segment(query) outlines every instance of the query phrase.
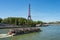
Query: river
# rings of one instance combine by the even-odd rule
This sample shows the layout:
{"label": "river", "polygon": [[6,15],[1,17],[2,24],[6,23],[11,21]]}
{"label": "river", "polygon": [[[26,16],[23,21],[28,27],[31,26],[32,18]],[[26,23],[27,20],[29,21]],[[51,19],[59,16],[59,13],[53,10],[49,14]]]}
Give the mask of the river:
{"label": "river", "polygon": [[37,32],[26,34],[15,36],[10,36],[4,37],[3,33],[4,34],[5,34],[10,30],[8,29],[0,29],[0,40],[60,40],[60,26],[58,25],[53,25],[51,26],[45,27],[41,27],[39,28],[43,31],[39,32]]}

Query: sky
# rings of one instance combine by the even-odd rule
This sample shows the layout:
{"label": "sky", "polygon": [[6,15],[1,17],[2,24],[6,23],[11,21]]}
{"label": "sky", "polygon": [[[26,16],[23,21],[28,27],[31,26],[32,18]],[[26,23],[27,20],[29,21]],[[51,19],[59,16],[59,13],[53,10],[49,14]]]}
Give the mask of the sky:
{"label": "sky", "polygon": [[30,8],[31,12],[31,16],[32,20],[36,21],[41,20],[39,21],[49,22],[56,21],[60,21],[60,0],[0,0],[0,18],[14,17],[20,17],[27,18],[28,16],[28,6],[30,1],[31,8],[30,6],[31,10]]}

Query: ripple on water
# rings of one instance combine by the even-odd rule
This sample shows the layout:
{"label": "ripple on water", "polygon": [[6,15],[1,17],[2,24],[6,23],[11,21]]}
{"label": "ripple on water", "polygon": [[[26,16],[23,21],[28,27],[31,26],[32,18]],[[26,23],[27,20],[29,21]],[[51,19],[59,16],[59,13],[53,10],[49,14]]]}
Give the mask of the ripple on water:
{"label": "ripple on water", "polygon": [[4,34],[0,34],[0,38],[4,38],[11,37],[13,35]]}

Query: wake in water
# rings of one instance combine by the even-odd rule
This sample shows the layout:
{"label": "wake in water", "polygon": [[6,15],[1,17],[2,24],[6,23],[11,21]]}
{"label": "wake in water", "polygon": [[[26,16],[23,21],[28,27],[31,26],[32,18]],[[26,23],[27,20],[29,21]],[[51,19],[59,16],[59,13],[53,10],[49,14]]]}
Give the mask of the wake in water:
{"label": "wake in water", "polygon": [[0,34],[0,38],[4,38],[14,36],[12,35],[4,34]]}

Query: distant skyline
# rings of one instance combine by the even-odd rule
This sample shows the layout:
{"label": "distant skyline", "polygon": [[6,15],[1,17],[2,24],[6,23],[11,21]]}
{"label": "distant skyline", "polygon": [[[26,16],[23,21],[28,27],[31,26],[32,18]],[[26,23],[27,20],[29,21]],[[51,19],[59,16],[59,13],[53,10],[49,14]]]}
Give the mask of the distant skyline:
{"label": "distant skyline", "polygon": [[[31,11],[32,20],[36,20],[34,21],[39,20],[46,22],[59,21],[60,21],[60,0],[30,0],[31,10]],[[28,16],[28,8],[29,0],[0,0],[0,18],[14,17],[20,17],[27,18]]]}

